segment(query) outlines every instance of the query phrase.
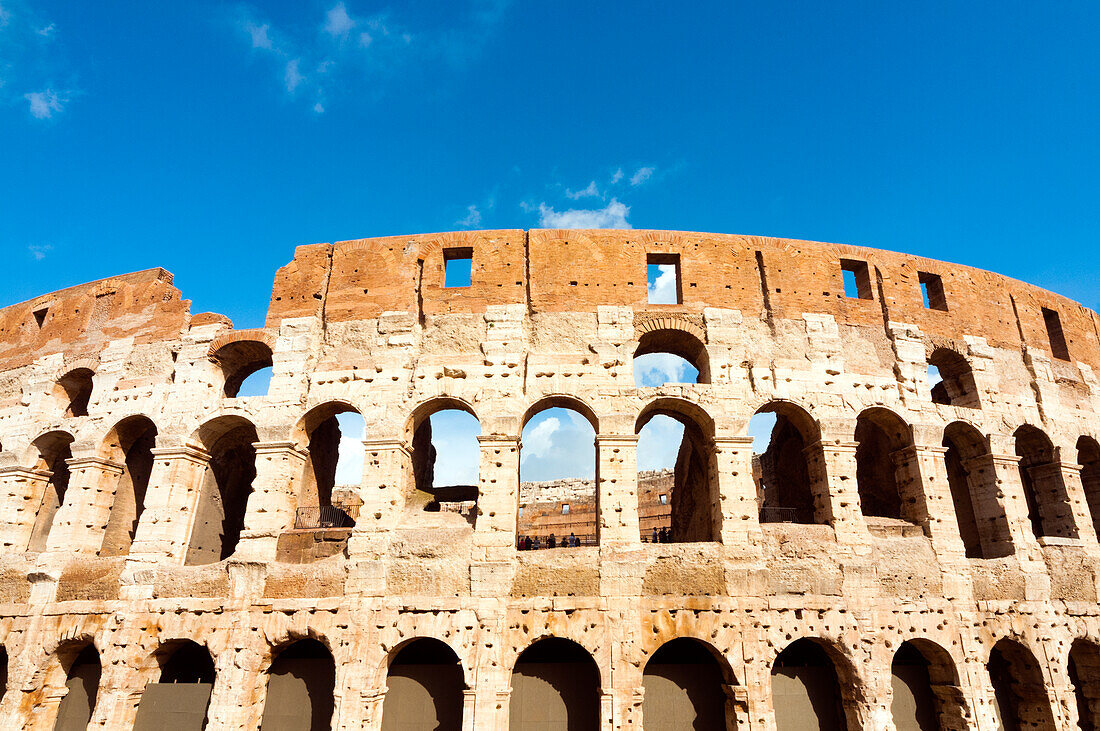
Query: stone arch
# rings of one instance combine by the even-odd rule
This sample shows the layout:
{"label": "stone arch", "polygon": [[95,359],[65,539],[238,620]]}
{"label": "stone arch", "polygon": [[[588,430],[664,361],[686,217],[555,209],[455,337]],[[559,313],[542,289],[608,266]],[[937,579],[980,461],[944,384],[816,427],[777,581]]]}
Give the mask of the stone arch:
{"label": "stone arch", "polygon": [[827,478],[823,468],[824,455],[822,446],[820,425],[805,408],[789,400],[774,400],[764,404],[753,414],[774,413],[776,418],[767,450],[758,457],[759,470],[758,489],[761,522],[827,523],[830,510]]}
{"label": "stone arch", "polygon": [[920,519],[913,508],[913,495],[903,495],[903,486],[911,487],[912,478],[906,473],[907,460],[903,452],[913,445],[912,428],[895,412],[881,406],[865,409],[857,418],[855,437],[856,442],[857,484],[861,508],[865,517],[884,518],[919,523]]}
{"label": "stone arch", "polygon": [[191,640],[176,639],[163,642],[151,656],[160,672],[157,680],[146,685],[141,697],[134,723],[134,731],[152,731],[165,728],[198,730],[205,727],[208,706],[216,675],[215,664],[208,648]]}
{"label": "stone arch", "polygon": [[320,731],[331,728],[331,721],[335,707],[335,661],[330,648],[318,639],[309,637],[292,641],[273,651],[267,674],[266,693],[261,728],[298,728]]}
{"label": "stone arch", "polygon": [[96,705],[102,670],[100,655],[95,643],[89,638],[84,637],[61,641],[49,660],[40,686],[43,697],[48,699],[40,711],[54,717],[54,729],[82,729],[87,727]]}
{"label": "stone arch", "polygon": [[448,395],[438,395],[421,402],[414,407],[405,425],[405,434],[411,449],[411,477],[419,498],[424,501],[426,510],[438,511],[443,503],[461,503],[459,510],[472,519],[476,516],[476,502],[478,495],[478,485],[451,485],[435,488],[435,471],[437,452],[432,442],[433,438],[431,417],[444,411],[458,411],[472,416],[480,434],[481,422],[474,407],[464,398]]}
{"label": "stone arch", "polygon": [[944,431],[942,445],[945,449],[944,457],[948,481],[960,534],[967,558],[995,558],[1011,555],[1014,549],[1005,509],[998,496],[999,492],[988,439],[971,423],[960,420],[948,424]]}
{"label": "stone arch", "polygon": [[1054,720],[1041,669],[1032,652],[1020,641],[1010,638],[1002,638],[991,649],[987,667],[993,687],[998,717],[1005,729],[1038,728],[1055,728]]}
{"label": "stone arch", "polygon": [[639,434],[648,422],[656,415],[666,416],[681,423],[684,428],[683,437],[676,460],[672,493],[669,499],[671,505],[670,542],[718,541],[721,534],[720,496],[714,446],[715,427],[713,420],[703,407],[685,398],[660,397],[650,401],[640,411],[635,424],[635,432]]}
{"label": "stone arch", "polygon": [[98,451],[101,457],[123,467],[118,478],[107,523],[99,552],[101,556],[127,555],[144,509],[144,500],[152,470],[154,459],[152,452],[156,445],[157,427],[149,417],[142,414],[135,414],[122,419],[113,426],[101,443]]}
{"label": "stone arch", "polygon": [[208,357],[220,370],[223,377],[223,395],[231,398],[236,396],[242,384],[246,378],[261,369],[273,366],[274,339],[263,330],[242,330],[224,333],[211,342],[208,352]]}
{"label": "stone arch", "polygon": [[443,731],[459,731],[462,725],[463,705],[463,692],[467,687],[465,670],[457,654],[448,644],[434,637],[414,637],[404,641],[388,653],[385,661],[387,690],[382,709],[382,731],[397,731],[408,728],[431,728]]}
{"label": "stone arch", "polygon": [[66,417],[88,416],[88,407],[92,397],[94,385],[94,367],[83,363],[69,368],[56,381],[53,387],[53,395],[58,404],[64,408],[63,412]]}
{"label": "stone arch", "polygon": [[55,430],[41,435],[32,442],[28,454],[33,461],[33,469],[49,476],[41,486],[41,497],[35,500],[39,505],[27,548],[30,551],[42,551],[46,549],[49,534],[57,512],[65,500],[70,474],[67,462],[72,456],[71,446],[75,440],[70,432]]}
{"label": "stone arch", "polygon": [[1019,472],[1032,529],[1036,537],[1055,537],[1077,539],[1078,534],[1056,449],[1048,436],[1039,428],[1026,424],[1021,426],[1014,432],[1015,452],[1020,459]]}
{"label": "stone arch", "polygon": [[891,711],[897,731],[968,731],[970,714],[960,687],[956,664],[949,652],[934,641],[924,638],[915,638],[903,642],[894,654],[891,665],[893,697]]}
{"label": "stone arch", "polygon": [[973,372],[967,359],[957,351],[946,347],[938,347],[933,350],[928,359],[929,365],[935,367],[942,380],[931,387],[931,398],[933,403],[970,408],[981,408],[981,403]]}
{"label": "stone arch", "polygon": [[597,731],[600,727],[600,669],[590,652],[575,641],[558,637],[544,637],[529,645],[517,658],[511,672],[511,688],[509,729],[513,731],[534,731],[545,727],[546,720],[573,731]]}
{"label": "stone arch", "polygon": [[333,495],[337,484],[337,470],[340,457],[341,427],[337,418],[340,414],[354,413],[362,417],[361,412],[347,400],[332,400],[314,406],[299,419],[292,432],[294,442],[308,451],[295,501],[299,517],[305,518],[300,527],[317,527],[349,528],[354,526],[361,499],[356,495]]}
{"label": "stone arch", "polygon": [[736,715],[728,689],[737,684],[734,675],[725,657],[707,642],[693,637],[676,637],[662,644],[648,659],[643,670],[643,728],[650,729],[696,728],[701,729],[734,729]]}
{"label": "stone arch", "polygon": [[1095,731],[1100,728],[1100,644],[1090,639],[1078,638],[1073,641],[1067,659],[1067,670],[1076,701],[1079,728],[1083,731]]}
{"label": "stone arch", "polygon": [[236,549],[244,523],[247,502],[256,474],[256,452],[254,444],[259,440],[256,429],[252,422],[240,415],[223,415],[206,422],[197,429],[191,438],[210,456],[205,472],[196,507],[185,559],[187,565],[212,563],[229,557]]}
{"label": "stone arch", "polygon": [[588,420],[596,434],[600,434],[599,425],[599,418],[593,408],[577,395],[560,394],[548,394],[540,397],[526,409],[519,425],[521,431],[531,419],[541,412],[551,408],[565,408],[576,412]]}
{"label": "stone arch", "polygon": [[1100,537],[1100,442],[1091,436],[1083,435],[1078,440],[1076,444],[1077,454],[1077,463],[1081,468],[1081,480],[1090,513],[1096,533]]}
{"label": "stone arch", "polygon": [[863,687],[853,666],[844,653],[833,642],[819,637],[804,637],[793,641],[777,654],[771,666],[772,697],[777,731],[843,731],[848,728],[860,728],[859,708],[863,698]]}
{"label": "stone arch", "polygon": [[697,384],[711,383],[711,374],[709,354],[705,342],[705,333],[703,329],[686,317],[671,314],[649,319],[643,319],[636,322],[638,345],[632,357],[636,358],[653,353],[668,353],[682,358],[690,363],[698,372]]}

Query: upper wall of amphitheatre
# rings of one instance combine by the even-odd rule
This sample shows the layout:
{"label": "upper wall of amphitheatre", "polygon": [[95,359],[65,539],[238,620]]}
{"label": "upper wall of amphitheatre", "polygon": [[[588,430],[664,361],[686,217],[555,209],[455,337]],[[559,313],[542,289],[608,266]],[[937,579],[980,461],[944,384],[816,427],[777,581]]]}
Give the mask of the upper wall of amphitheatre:
{"label": "upper wall of amphitheatre", "polygon": [[[664,311],[700,318],[709,307],[741,311],[744,316],[772,321],[801,320],[804,313],[830,315],[840,324],[883,327],[886,322],[916,325],[930,342],[961,345],[963,335],[982,337],[990,347],[1051,353],[1042,308],[1058,312],[1070,357],[1056,374],[1059,379],[1082,380],[1077,364],[1100,370],[1100,317],[1094,312],[1060,295],[984,270],[870,248],[766,237],[645,230],[496,230],[386,237],[299,246],[292,261],[276,273],[265,327],[272,333],[287,318],[322,317],[328,324],[376,318],[386,312],[408,312],[420,317],[481,312],[494,305],[522,305],[530,314],[595,311],[601,305],[628,307],[648,314]],[[151,269],[75,286],[0,309],[0,372],[15,370],[47,355],[62,354],[65,363],[96,356],[112,341],[132,337],[137,344],[176,340],[191,327],[229,321],[214,313],[189,314],[190,304],[172,284],[172,275],[163,269]],[[646,261],[651,254],[678,254],[682,280],[682,305],[652,305],[647,302]],[[445,248],[473,250],[472,284],[467,289],[443,288]],[[844,297],[841,260],[866,261],[872,290],[870,300]],[[947,311],[924,308],[919,283],[920,272],[939,275],[948,301]]]}

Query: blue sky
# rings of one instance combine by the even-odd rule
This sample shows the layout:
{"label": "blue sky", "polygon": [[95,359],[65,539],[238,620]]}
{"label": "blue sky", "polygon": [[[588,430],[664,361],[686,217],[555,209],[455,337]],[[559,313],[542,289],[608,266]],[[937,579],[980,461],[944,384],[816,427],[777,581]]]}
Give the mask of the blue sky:
{"label": "blue sky", "polygon": [[1039,284],[1100,309],[1100,124],[1100,4],[1092,2],[762,3],[519,3],[502,0],[228,3],[64,2],[57,0],[0,0],[0,245],[7,256],[0,270],[0,306],[92,279],[153,266],[169,268],[195,311],[218,310],[243,328],[262,324],[275,272],[301,243],[466,228],[605,226],[762,234],[867,245],[975,265]]}

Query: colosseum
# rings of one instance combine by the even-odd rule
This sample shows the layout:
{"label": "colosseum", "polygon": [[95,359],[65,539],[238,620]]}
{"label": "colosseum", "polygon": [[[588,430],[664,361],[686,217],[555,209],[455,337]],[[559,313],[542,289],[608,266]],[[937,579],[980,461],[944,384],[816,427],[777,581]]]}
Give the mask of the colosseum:
{"label": "colosseum", "polygon": [[[0,310],[0,664],[2,729],[585,729],[874,729],[1097,729],[1100,725],[1100,316],[1061,296],[987,271],[867,248],[762,237],[656,231],[500,230],[379,238],[301,246],[275,276],[264,328],[238,329],[223,314],[193,313],[167,272],[156,268],[64,289]],[[554,550],[527,550],[521,515],[521,442],[526,424],[549,408],[571,409],[594,435],[593,497],[585,506],[592,537]],[[476,484],[436,488],[430,417],[444,409],[468,413],[478,424]],[[673,473],[639,479],[639,432],[659,415],[684,425]],[[338,415],[360,414],[365,426],[361,481],[334,482]],[[655,352],[685,358],[698,372],[697,382],[636,386],[633,360]],[[653,265],[676,277],[672,302],[651,303],[647,275]],[[749,421],[762,413],[774,421],[766,450],[755,454]],[[273,373],[266,395],[240,394],[244,379],[266,367]],[[447,269],[469,266],[468,284],[448,287]]]}

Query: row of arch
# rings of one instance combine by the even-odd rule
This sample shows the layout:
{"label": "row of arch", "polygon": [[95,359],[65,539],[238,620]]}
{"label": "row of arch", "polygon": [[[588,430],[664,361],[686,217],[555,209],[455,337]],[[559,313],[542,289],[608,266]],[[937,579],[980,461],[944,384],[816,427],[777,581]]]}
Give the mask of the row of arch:
{"label": "row of arch", "polygon": [[[642,728],[650,731],[732,729],[745,720],[747,698],[725,657],[708,642],[688,636],[667,640],[647,657],[642,668]],[[770,668],[772,709],[778,731],[839,731],[863,727],[869,691],[839,646],[824,638],[808,637],[792,640],[776,657]],[[601,671],[589,651],[572,640],[547,635],[531,644],[518,656],[510,674],[509,729],[531,731],[553,728],[594,731],[601,727]],[[386,691],[381,710],[381,731],[417,729],[460,731],[463,715],[469,713],[467,673],[455,652],[443,640],[414,636],[389,652],[386,665]],[[891,716],[897,731],[963,731],[977,724],[950,653],[932,640],[920,638],[903,641],[892,655],[890,680]],[[261,729],[330,729],[334,713],[337,669],[332,653],[319,638],[307,637],[291,641],[276,650],[267,669]],[[136,731],[170,728],[182,731],[204,729],[217,672],[208,648],[191,640],[170,640],[154,653],[158,677],[142,691],[133,726]],[[986,664],[994,716],[1002,729],[1054,728],[1055,722],[1043,672],[1033,653],[1019,639],[1002,638],[991,648]],[[63,731],[87,727],[96,706],[102,668],[99,652],[90,641],[71,641],[60,646],[45,682],[59,687],[54,727]],[[1080,638],[1071,644],[1065,666],[1076,701],[1080,728],[1089,731],[1100,727],[1100,645]],[[6,690],[7,656],[0,648],[0,665]]]}

